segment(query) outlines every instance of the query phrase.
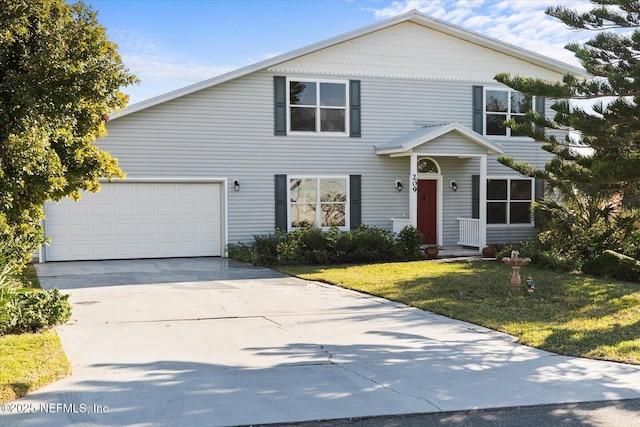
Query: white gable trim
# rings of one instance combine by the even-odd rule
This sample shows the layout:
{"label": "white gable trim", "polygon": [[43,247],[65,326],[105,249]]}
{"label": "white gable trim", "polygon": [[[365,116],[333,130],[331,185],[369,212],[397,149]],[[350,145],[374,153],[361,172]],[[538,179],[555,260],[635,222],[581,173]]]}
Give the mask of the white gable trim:
{"label": "white gable trim", "polygon": [[480,146],[486,149],[488,154],[503,154],[505,149],[499,144],[491,141],[474,131],[458,123],[451,123],[442,125],[425,127],[420,129],[386,144],[375,147],[377,155],[408,155],[419,146],[451,132],[455,132],[471,142]]}
{"label": "white gable trim", "polygon": [[414,10],[407,13],[316,43],[215,77],[149,99],[132,105],[113,115],[111,120],[163,103],[225,82],[299,57],[347,41],[408,21],[433,29],[523,60],[544,68],[563,74],[570,73],[580,77],[588,77],[583,69],[555,60],[484,35],[429,16]]}

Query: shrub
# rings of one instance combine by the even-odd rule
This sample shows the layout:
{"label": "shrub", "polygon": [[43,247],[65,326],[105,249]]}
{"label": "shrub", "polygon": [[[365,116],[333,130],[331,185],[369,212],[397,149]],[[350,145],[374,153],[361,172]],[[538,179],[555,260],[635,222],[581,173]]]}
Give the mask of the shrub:
{"label": "shrub", "polygon": [[273,265],[277,264],[279,259],[278,252],[278,248],[279,244],[287,239],[286,234],[276,230],[276,233],[265,235],[258,235],[254,236],[254,241],[252,246],[251,255],[252,263],[259,265]]}
{"label": "shrub", "polygon": [[347,233],[344,247],[345,253],[343,262],[367,262],[386,261],[393,260],[394,250],[394,240],[392,234],[385,230],[375,227],[360,225],[359,227]]}
{"label": "shrub", "polygon": [[250,263],[252,262],[252,246],[241,242],[236,243],[238,244],[231,244],[227,245],[227,252],[229,257],[243,262]]}
{"label": "shrub", "polygon": [[65,322],[71,317],[71,305],[68,300],[69,294],[61,294],[57,288],[49,291],[35,291],[31,290],[18,292],[12,300],[7,305],[7,311],[8,319],[0,325],[0,334],[14,334],[39,332],[43,330]]}
{"label": "shrub", "polygon": [[406,226],[397,234],[396,241],[396,252],[399,259],[404,260],[415,260],[423,258],[422,252],[420,250],[420,245],[424,236],[417,228],[410,226]]}
{"label": "shrub", "polygon": [[246,262],[250,262],[257,265],[298,264],[320,264],[412,260],[423,258],[419,248],[422,237],[421,233],[414,227],[407,227],[396,236],[385,230],[375,227],[362,225],[355,229],[347,232],[334,227],[325,232],[318,228],[310,227],[301,228],[287,234],[280,232],[273,234],[254,236],[254,242],[249,245],[241,243],[234,245],[229,245],[228,252],[230,257]]}
{"label": "shrub", "polygon": [[628,281],[640,282],[640,262],[633,258],[611,250],[606,250],[603,253],[584,263],[583,268],[584,273],[600,276],[605,276]]}
{"label": "shrub", "polygon": [[306,264],[310,265],[317,264],[325,264],[336,260],[330,256],[329,242],[327,238],[327,234],[318,228],[312,227],[304,227],[291,232],[287,235],[287,239],[282,240],[278,245],[278,263],[294,265],[297,264]]}

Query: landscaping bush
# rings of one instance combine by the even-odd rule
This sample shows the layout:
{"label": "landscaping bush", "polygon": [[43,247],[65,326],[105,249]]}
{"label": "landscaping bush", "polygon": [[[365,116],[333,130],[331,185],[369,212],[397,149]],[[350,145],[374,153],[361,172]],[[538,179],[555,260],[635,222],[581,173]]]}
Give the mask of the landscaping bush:
{"label": "landscaping bush", "polygon": [[66,322],[71,317],[71,305],[68,300],[69,294],[61,294],[57,288],[49,291],[30,290],[18,292],[9,302],[6,306],[6,314],[8,318],[0,326],[0,335],[9,334],[14,334],[39,332],[59,324]]}
{"label": "landscaping bush", "polygon": [[278,263],[291,265],[304,264],[312,265],[317,264],[326,264],[336,260],[331,255],[331,249],[327,238],[327,234],[318,228],[312,227],[304,227],[288,233],[287,238],[278,244]]}
{"label": "landscaping bush", "polygon": [[397,254],[399,259],[416,260],[423,258],[423,255],[420,249],[420,245],[424,236],[422,234],[417,228],[409,226],[404,228],[397,234],[396,241],[396,246]]}
{"label": "landscaping bush", "polygon": [[287,239],[287,234],[278,231],[273,234],[254,236],[254,240],[251,251],[251,255],[252,263],[259,265],[273,265],[278,264],[279,257],[278,252],[278,245]]}
{"label": "landscaping bush", "polygon": [[419,248],[422,237],[420,233],[415,227],[407,227],[396,236],[383,229],[362,225],[355,229],[347,232],[334,227],[325,232],[318,228],[306,227],[287,233],[277,232],[273,234],[255,236],[252,245],[240,243],[228,247],[229,257],[258,265],[286,265],[348,263],[413,260],[423,258]]}
{"label": "landscaping bush", "polygon": [[583,268],[583,272],[589,274],[597,276],[603,276],[620,279],[627,281],[640,282],[640,262],[633,258],[611,250],[606,250],[603,253],[584,263]]}
{"label": "landscaping bush", "polygon": [[344,258],[341,262],[351,263],[358,262],[365,262],[388,261],[394,259],[394,246],[395,242],[391,233],[385,230],[375,227],[360,225],[359,227],[347,233],[345,237],[346,241],[344,248]]}

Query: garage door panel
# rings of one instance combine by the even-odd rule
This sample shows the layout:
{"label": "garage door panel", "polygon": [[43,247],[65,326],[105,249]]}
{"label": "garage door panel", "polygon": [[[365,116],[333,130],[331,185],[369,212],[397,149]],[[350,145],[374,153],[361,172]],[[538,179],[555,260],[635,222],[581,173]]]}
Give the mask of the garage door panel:
{"label": "garage door panel", "polygon": [[51,246],[45,248],[46,260],[52,261],[94,259],[110,259],[184,256],[220,256],[222,251],[221,240],[221,185],[217,183],[114,183],[102,185],[101,193],[84,195],[78,203],[67,199],[59,203],[46,203],[46,234],[52,238]]}

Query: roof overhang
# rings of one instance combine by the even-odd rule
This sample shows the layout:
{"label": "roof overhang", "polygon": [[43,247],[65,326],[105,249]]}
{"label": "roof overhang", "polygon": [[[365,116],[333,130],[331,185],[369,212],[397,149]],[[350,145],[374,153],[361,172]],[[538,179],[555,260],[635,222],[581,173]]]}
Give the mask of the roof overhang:
{"label": "roof overhang", "polygon": [[[490,140],[470,129],[458,123],[450,123],[431,126],[426,126],[408,134],[387,143],[375,147],[376,155],[382,155],[399,156],[411,154],[416,148],[436,139],[437,138],[452,132],[461,136],[471,143],[485,149],[487,154],[503,154],[504,150],[501,145]],[[452,155],[460,156],[460,152],[451,152]],[[440,150],[441,155],[447,153]]]}

